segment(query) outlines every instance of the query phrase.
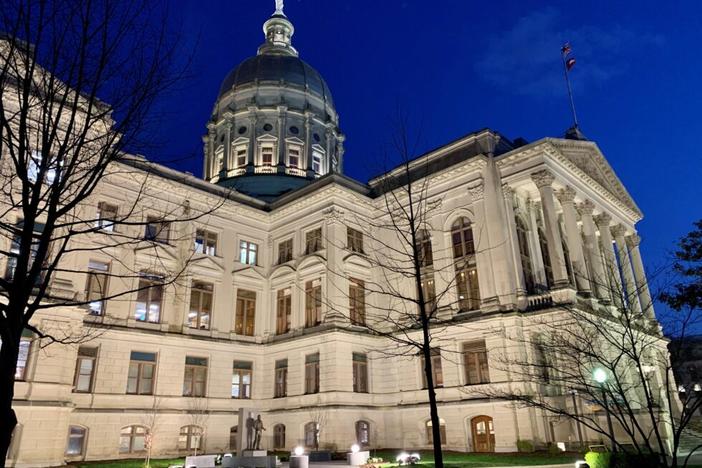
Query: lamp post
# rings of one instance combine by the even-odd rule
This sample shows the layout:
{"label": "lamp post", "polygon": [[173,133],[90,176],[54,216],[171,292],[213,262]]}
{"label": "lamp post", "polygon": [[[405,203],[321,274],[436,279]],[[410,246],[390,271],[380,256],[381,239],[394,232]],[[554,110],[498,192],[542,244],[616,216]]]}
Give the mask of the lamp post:
{"label": "lamp post", "polygon": [[602,393],[603,403],[604,409],[605,409],[608,426],[609,434],[611,441],[611,449],[613,453],[617,452],[611,416],[608,409],[607,396],[605,388],[605,384],[608,378],[607,373],[604,369],[600,368],[596,368],[593,373],[594,380],[599,384]]}

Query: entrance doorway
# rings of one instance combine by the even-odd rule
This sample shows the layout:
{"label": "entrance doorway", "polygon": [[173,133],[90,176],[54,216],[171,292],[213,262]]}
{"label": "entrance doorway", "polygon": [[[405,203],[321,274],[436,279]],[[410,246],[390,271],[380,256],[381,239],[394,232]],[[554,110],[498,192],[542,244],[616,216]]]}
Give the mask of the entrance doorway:
{"label": "entrance doorway", "polygon": [[473,445],[474,452],[494,452],[495,446],[495,436],[492,417],[487,416],[477,416],[471,420],[471,426]]}

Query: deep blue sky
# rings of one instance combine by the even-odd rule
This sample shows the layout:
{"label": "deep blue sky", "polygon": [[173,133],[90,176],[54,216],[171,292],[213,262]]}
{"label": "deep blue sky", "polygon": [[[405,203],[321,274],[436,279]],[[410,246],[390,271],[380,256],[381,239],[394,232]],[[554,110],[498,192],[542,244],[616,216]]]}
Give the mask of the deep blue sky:
{"label": "deep blue sky", "polygon": [[[439,146],[476,129],[491,127],[511,138],[521,136],[531,141],[547,136],[559,136],[571,124],[558,48],[569,39],[577,62],[572,75],[580,126],[589,139],[596,141],[646,216],[639,226],[645,263],[652,267],[663,262],[676,240],[690,229],[692,221],[702,217],[700,179],[702,168],[698,146],[702,142],[700,32],[702,28],[702,1],[575,2],[432,0],[286,0],[285,12],[297,29],[293,41],[301,57],[321,72],[331,88],[346,138],[345,173],[364,181],[376,171],[368,166],[391,136],[391,122],[399,104],[422,131],[422,150]],[[229,70],[254,53],[263,40],[262,25],[274,10],[274,0],[173,1],[170,21],[180,31],[184,54],[192,53],[189,78],[166,98],[163,117],[155,130],[159,144],[148,157],[156,160],[181,159],[172,166],[201,175],[202,137],[221,81]]]}

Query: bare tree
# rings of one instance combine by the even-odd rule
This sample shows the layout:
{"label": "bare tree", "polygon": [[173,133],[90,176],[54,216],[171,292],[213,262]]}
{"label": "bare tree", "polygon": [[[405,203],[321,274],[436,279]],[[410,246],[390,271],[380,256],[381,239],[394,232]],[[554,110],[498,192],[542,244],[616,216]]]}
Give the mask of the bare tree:
{"label": "bare tree", "polygon": [[[22,333],[28,329],[45,344],[53,342],[76,343],[87,337],[41,329],[33,319],[36,314],[59,313],[67,308],[90,307],[126,295],[175,282],[186,269],[188,248],[173,272],[160,259],[159,243],[170,230],[170,240],[184,241],[189,237],[188,223],[215,208],[193,209],[187,204],[148,201],[162,189],[150,186],[159,167],[127,152],[143,148],[153,137],[146,133],[154,101],[178,80],[174,57],[177,48],[167,32],[162,16],[156,22],[152,2],[137,0],[114,2],[106,0],[7,0],[0,12],[0,96],[0,248],[7,272],[0,279],[0,465],[2,468],[17,419],[12,406],[17,361]],[[95,197],[104,181],[123,184],[130,201],[116,211],[109,205],[98,206]],[[124,259],[124,249],[151,249],[153,282],[139,282],[140,273]],[[112,271],[93,271],[79,261],[94,252],[109,257],[120,267]],[[92,286],[85,295],[65,286],[87,280]],[[145,219],[147,210],[154,218]]]}
{"label": "bare tree", "polygon": [[190,435],[191,439],[186,443],[190,444],[194,438],[194,443],[186,448],[192,451],[193,456],[197,456],[199,450],[204,448],[206,440],[206,433],[207,423],[209,419],[209,411],[208,407],[209,401],[207,398],[199,397],[193,397],[188,400],[188,418],[191,429]]}
{"label": "bare tree", "polygon": [[152,406],[142,415],[142,423],[146,430],[144,437],[145,453],[144,464],[144,468],[149,468],[152,455],[154,441],[156,437],[160,420],[161,400],[160,396],[154,396],[152,400]]}
{"label": "bare tree", "polygon": [[314,433],[313,448],[316,452],[320,449],[321,437],[322,432],[326,425],[327,421],[327,412],[320,405],[315,405],[314,409],[310,410],[309,414],[310,420],[314,425]]}

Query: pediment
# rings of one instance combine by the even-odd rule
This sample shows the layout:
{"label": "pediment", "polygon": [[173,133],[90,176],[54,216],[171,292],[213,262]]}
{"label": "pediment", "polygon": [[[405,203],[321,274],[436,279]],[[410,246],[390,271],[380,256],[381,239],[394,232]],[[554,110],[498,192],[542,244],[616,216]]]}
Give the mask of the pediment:
{"label": "pediment", "polygon": [[344,265],[349,265],[366,269],[371,269],[371,263],[363,256],[357,253],[352,252],[343,258]]}
{"label": "pediment", "polygon": [[241,265],[239,269],[235,268],[232,272],[232,274],[235,278],[236,276],[248,278],[255,280],[259,280],[266,279],[262,272],[263,271],[262,267],[245,265]]}
{"label": "pediment", "polygon": [[135,253],[159,259],[161,260],[166,259],[172,261],[177,261],[179,260],[174,247],[168,244],[164,244],[157,242],[153,242],[145,241],[145,244],[135,247]]}
{"label": "pediment", "polygon": [[275,279],[282,276],[291,275],[296,272],[295,268],[291,265],[286,263],[281,265],[276,266],[270,275],[270,279]]}
{"label": "pediment", "polygon": [[207,269],[211,268],[220,271],[224,271],[224,262],[222,258],[209,255],[199,255],[195,254],[197,255],[191,259],[191,264],[198,267]]}
{"label": "pediment", "polygon": [[326,264],[326,259],[320,255],[316,254],[311,254],[306,256],[301,259],[298,265],[298,269],[301,273],[306,270],[314,269],[319,267],[324,268]]}

